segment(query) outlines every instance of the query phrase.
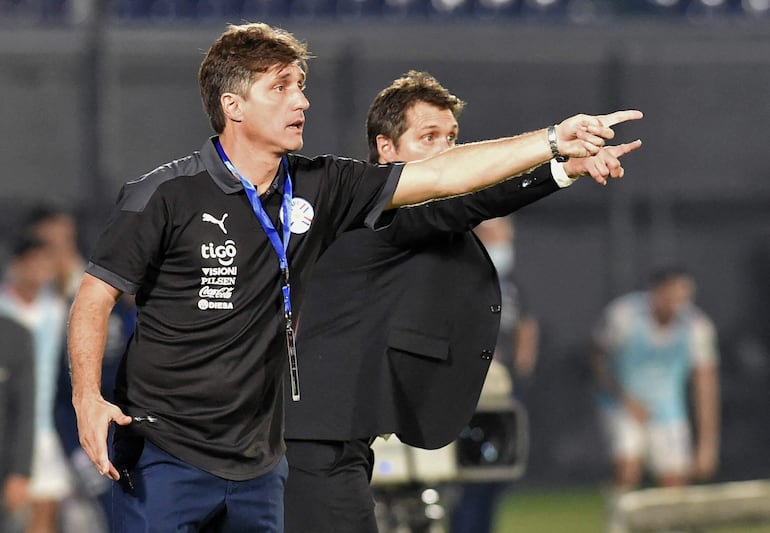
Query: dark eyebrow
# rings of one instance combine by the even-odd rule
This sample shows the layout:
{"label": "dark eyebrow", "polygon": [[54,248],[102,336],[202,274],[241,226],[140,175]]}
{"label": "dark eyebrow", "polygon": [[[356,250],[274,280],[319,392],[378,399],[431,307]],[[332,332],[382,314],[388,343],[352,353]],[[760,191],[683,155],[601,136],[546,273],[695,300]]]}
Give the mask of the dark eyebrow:
{"label": "dark eyebrow", "polygon": [[[436,130],[440,129],[439,124],[430,123],[422,126],[418,129],[418,131],[423,132],[427,132],[432,130]],[[452,128],[452,132],[454,133],[458,133],[459,131],[459,125],[455,124]]]}
{"label": "dark eyebrow", "polygon": [[[281,71],[276,75],[276,81],[280,81],[284,82],[293,75],[291,72],[285,69]],[[303,71],[299,81],[300,84],[304,84],[306,80],[306,76]]]}

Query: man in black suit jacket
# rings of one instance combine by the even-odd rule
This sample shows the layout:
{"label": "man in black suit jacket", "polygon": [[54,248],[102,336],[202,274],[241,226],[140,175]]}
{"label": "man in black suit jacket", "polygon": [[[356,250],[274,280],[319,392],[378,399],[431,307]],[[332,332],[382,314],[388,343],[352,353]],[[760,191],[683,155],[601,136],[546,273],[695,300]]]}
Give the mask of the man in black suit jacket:
{"label": "man in black suit jacket", "polygon": [[[572,183],[573,177],[590,174],[600,182],[623,173],[618,158],[641,145],[637,142],[603,149],[598,156],[548,165],[475,194],[399,209],[376,231],[364,228],[342,234],[320,259],[308,284],[299,321],[297,343],[302,400],[294,403],[287,394],[285,435],[290,471],[285,494],[285,528],[287,533],[368,533],[377,531],[370,481],[374,460],[370,445],[376,436],[394,433],[406,444],[432,450],[452,442],[473,414],[496,343],[501,306],[499,283],[490,259],[471,229],[483,220],[509,214]],[[378,94],[369,111],[367,126],[371,162],[410,161],[429,157],[454,145],[458,130],[457,117],[465,104],[426,73],[411,71]]]}

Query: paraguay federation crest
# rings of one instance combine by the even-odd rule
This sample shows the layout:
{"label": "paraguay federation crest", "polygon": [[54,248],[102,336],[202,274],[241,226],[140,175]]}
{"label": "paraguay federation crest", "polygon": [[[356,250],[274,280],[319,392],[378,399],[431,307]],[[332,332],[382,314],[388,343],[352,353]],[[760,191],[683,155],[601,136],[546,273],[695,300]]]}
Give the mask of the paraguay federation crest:
{"label": "paraguay federation crest", "polygon": [[[291,233],[298,234],[304,234],[310,229],[314,216],[314,208],[306,199],[298,197],[292,198],[289,226]],[[285,223],[283,216],[283,210],[279,212],[281,223]]]}

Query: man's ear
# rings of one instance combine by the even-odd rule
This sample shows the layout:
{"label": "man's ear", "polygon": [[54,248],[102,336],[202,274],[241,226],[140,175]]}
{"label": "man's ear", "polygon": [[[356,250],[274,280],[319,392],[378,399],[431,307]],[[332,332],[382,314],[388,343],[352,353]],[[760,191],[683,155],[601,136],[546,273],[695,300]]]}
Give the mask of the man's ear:
{"label": "man's ear", "polygon": [[234,93],[223,93],[220,97],[220,104],[222,108],[224,116],[229,120],[236,122],[242,122],[242,107],[241,109],[242,98]]}
{"label": "man's ear", "polygon": [[380,133],[376,138],[377,148],[379,156],[379,161],[382,163],[387,163],[396,161],[396,156],[397,148],[392,140],[388,137]]}

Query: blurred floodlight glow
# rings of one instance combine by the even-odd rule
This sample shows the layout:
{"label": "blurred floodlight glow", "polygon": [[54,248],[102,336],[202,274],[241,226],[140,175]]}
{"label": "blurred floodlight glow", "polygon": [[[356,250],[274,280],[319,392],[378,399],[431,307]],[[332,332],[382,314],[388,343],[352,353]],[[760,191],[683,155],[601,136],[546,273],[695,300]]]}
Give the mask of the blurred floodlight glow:
{"label": "blurred floodlight glow", "polygon": [[527,0],[527,4],[534,8],[544,10],[548,9],[552,7],[560,1],[558,0]]}
{"label": "blurred floodlight glow", "polygon": [[679,2],[679,0],[650,0],[652,3],[658,6],[667,8],[670,7],[677,5]]}
{"label": "blurred floodlight glow", "polygon": [[449,12],[453,11],[464,4],[466,0],[431,0],[431,3],[434,8],[435,9],[440,12]]}
{"label": "blurred floodlight glow", "polygon": [[512,4],[516,0],[479,0],[480,5],[489,8],[494,9],[506,7]]}
{"label": "blurred floodlight glow", "polygon": [[742,0],[741,4],[744,10],[748,13],[757,15],[760,14],[764,14],[770,12],[770,0]]}
{"label": "blurred floodlight glow", "polygon": [[699,0],[704,6],[713,8],[722,6],[725,2],[727,0]]}

